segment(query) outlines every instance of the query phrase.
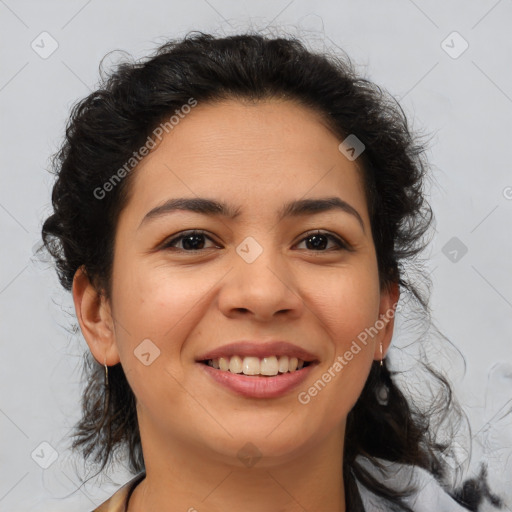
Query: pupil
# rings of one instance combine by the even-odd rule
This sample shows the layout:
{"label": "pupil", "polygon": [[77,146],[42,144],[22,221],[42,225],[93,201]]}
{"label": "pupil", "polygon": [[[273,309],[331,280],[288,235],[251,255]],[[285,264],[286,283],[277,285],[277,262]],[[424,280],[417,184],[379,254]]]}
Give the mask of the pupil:
{"label": "pupil", "polygon": [[197,250],[203,248],[204,244],[204,236],[201,234],[192,234],[190,235],[189,235],[183,239],[183,247],[186,249],[190,249]]}
{"label": "pupil", "polygon": [[311,246],[316,249],[323,249],[327,246],[327,241],[325,235],[313,235],[309,237],[308,238],[307,245],[311,240]]}

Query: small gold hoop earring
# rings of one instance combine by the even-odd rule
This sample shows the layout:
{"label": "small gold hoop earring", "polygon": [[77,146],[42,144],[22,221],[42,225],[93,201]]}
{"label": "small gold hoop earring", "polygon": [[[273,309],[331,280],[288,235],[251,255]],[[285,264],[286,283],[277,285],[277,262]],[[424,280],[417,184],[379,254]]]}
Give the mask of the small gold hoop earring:
{"label": "small gold hoop earring", "polygon": [[106,363],[106,356],[105,359],[104,363],[105,373],[105,387],[109,388],[108,387],[109,383],[108,382],[108,367]]}

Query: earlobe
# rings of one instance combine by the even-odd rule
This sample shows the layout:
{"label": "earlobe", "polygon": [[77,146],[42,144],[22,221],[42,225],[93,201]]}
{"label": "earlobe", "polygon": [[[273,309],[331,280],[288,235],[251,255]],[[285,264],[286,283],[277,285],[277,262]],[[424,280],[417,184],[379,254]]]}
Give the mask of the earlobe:
{"label": "earlobe", "polygon": [[82,333],[87,343],[92,354],[95,358],[97,362],[103,365],[105,362],[109,366],[116,364],[120,361],[116,343],[113,322],[110,305],[103,294],[99,293],[91,282],[84,268],[80,267],[76,272],[73,281],[72,292],[75,309]]}
{"label": "earlobe", "polygon": [[385,357],[391,343],[394,327],[394,320],[397,306],[400,294],[399,284],[396,281],[388,285],[381,293],[381,297],[379,313],[380,326],[378,335],[375,346],[374,360],[380,361]]}

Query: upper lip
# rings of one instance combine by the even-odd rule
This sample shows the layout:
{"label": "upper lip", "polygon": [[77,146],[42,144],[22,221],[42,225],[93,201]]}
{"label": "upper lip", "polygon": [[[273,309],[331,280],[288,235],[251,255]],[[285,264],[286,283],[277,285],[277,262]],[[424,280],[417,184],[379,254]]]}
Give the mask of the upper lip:
{"label": "upper lip", "polygon": [[211,350],[199,356],[196,360],[203,361],[221,358],[219,357],[229,358],[236,355],[242,357],[252,356],[260,358],[275,356],[282,356],[295,357],[306,362],[313,362],[318,359],[311,353],[303,348],[288,342],[284,341],[261,342],[255,341],[238,341]]}

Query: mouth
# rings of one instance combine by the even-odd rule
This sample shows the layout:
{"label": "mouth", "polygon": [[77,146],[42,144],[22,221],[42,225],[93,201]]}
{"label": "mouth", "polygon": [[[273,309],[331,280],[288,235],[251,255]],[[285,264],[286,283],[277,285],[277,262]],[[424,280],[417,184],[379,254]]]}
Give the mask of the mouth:
{"label": "mouth", "polygon": [[199,362],[221,372],[225,372],[252,377],[274,377],[285,374],[297,372],[311,365],[315,361],[306,361],[297,357],[279,356],[270,356],[261,358],[254,356],[247,356],[243,357],[235,355],[230,357],[222,357],[211,359],[206,359]]}
{"label": "mouth", "polygon": [[213,349],[198,356],[196,360],[197,365],[211,382],[235,395],[250,398],[265,398],[269,399],[286,396],[303,383],[319,362],[316,355],[298,345],[284,341],[255,341],[243,340]]}
{"label": "mouth", "polygon": [[253,399],[275,399],[288,396],[296,389],[305,383],[318,361],[305,361],[298,358],[283,356],[278,357],[272,356],[262,358],[250,356],[232,356],[230,357],[209,359],[198,361],[198,365],[204,372],[206,376],[212,382],[236,396]]}

